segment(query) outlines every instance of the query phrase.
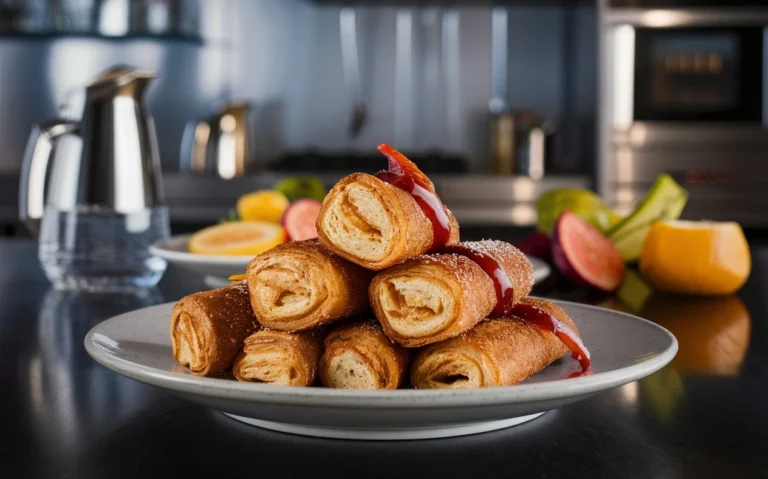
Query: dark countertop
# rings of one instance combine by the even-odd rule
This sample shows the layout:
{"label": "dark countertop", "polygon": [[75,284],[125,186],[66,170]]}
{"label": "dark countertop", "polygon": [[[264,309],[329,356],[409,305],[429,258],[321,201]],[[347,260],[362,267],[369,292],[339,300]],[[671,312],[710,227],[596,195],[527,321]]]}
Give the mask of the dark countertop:
{"label": "dark countertop", "polygon": [[[187,402],[161,390],[119,376],[94,363],[83,350],[83,336],[99,320],[146,305],[173,300],[204,286],[200,279],[171,268],[157,289],[141,296],[63,293],[51,290],[38,265],[33,242],[0,240],[0,410],[5,412],[0,424],[3,477],[102,478],[143,477],[313,477],[323,471],[338,477],[602,477],[643,478],[768,477],[768,408],[764,407],[768,393],[768,294],[768,246],[753,246],[753,275],[737,297],[713,299],[652,298],[644,312],[674,330],[680,341],[680,352],[673,364],[650,377],[549,413],[534,422],[511,429],[457,439],[384,443],[313,439],[262,430],[235,422],[214,411]],[[537,289],[537,294],[588,300],[581,290],[568,291],[549,285]]]}

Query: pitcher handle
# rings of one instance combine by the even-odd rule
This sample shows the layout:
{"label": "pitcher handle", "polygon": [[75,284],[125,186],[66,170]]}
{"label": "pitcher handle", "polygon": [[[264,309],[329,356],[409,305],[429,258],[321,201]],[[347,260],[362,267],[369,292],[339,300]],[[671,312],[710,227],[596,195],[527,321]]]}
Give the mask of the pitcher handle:
{"label": "pitcher handle", "polygon": [[19,197],[19,218],[33,237],[38,237],[45,204],[49,160],[57,139],[62,135],[75,132],[78,127],[78,123],[61,119],[55,119],[34,125],[26,146],[20,172]]}

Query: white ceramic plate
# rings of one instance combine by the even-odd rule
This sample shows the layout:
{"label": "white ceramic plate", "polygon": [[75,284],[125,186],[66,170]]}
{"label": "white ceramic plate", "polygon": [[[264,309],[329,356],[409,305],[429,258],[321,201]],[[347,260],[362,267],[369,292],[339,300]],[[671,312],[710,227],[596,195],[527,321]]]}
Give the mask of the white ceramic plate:
{"label": "white ceramic plate", "polygon": [[[163,258],[172,264],[203,274],[208,285],[214,287],[228,284],[227,278],[232,275],[239,274],[244,272],[252,256],[221,256],[193,254],[188,252],[188,241],[191,235],[178,235],[155,243],[150,248],[150,254]],[[533,266],[535,282],[537,283],[547,278],[552,271],[545,261],[528,256]]]}
{"label": "white ceramic plate", "polygon": [[244,422],[273,430],[322,437],[357,439],[416,439],[457,436],[499,429],[528,421],[550,410],[588,397],[598,392],[640,379],[660,369],[675,356],[678,346],[673,335],[661,327],[640,318],[610,310],[566,302],[555,301],[569,313],[580,329],[585,343],[592,353],[592,375],[569,378],[579,367],[571,358],[563,358],[519,386],[465,390],[420,390],[368,391],[281,387],[194,376],[176,364],[171,354],[169,325],[172,303],[142,309],[112,318],[94,327],[85,338],[85,348],[96,361],[120,374],[173,392],[193,401],[219,410]]}
{"label": "white ceramic plate", "polygon": [[229,276],[244,273],[247,265],[254,256],[233,256],[192,254],[188,250],[188,242],[191,235],[178,235],[157,242],[150,246],[149,250],[151,254],[165,259],[169,264],[173,264],[198,273],[225,281]]}

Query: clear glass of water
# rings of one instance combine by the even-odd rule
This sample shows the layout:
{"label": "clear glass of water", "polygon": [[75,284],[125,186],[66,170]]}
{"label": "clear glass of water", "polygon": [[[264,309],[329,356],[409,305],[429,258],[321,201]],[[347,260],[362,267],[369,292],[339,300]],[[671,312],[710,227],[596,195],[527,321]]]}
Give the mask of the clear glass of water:
{"label": "clear glass of water", "polygon": [[166,206],[158,206],[127,214],[118,213],[109,208],[90,205],[81,205],[64,212],[48,204],[45,210],[42,221],[39,242],[39,259],[47,277],[57,289],[96,291],[114,291],[153,287],[158,283],[167,266],[165,260],[151,255],[148,249],[151,244],[169,236],[169,218]]}

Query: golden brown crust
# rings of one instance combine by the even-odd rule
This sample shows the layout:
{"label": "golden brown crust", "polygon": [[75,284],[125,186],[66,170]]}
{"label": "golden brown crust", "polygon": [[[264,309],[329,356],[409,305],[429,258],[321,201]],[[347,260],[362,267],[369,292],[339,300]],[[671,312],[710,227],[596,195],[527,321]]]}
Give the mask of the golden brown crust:
{"label": "golden brown crust", "polygon": [[221,374],[230,368],[246,337],[260,328],[251,308],[245,282],[240,282],[218,289],[198,293],[182,298],[175,306],[172,314],[170,331],[173,354],[179,364],[189,367],[190,371],[196,375],[209,376]]}
{"label": "golden brown crust", "polygon": [[524,253],[517,248],[510,244],[502,241],[492,240],[482,240],[484,241],[464,242],[461,244],[470,248],[475,251],[487,254],[494,258],[504,270],[512,281],[514,285],[514,304],[528,296],[532,290],[534,285],[534,273],[532,265]]}
{"label": "golden brown crust", "polygon": [[[356,172],[342,179],[333,187],[324,200],[317,222],[319,242],[337,254],[370,270],[378,271],[415,256],[425,253],[431,249],[433,238],[433,225],[410,194],[371,175]],[[445,207],[451,223],[451,243],[459,242],[459,226],[453,214]]]}
{"label": "golden brown crust", "polygon": [[251,306],[260,323],[271,329],[286,331],[299,331],[358,315],[368,310],[367,289],[372,273],[333,254],[314,239],[287,243],[275,247],[253,259],[248,266],[246,275],[250,293]]}
{"label": "golden brown crust", "polygon": [[492,281],[476,263],[466,257],[452,254],[438,254],[421,256],[381,272],[374,277],[369,288],[369,296],[372,309],[387,335],[403,346],[411,348],[441,341],[455,336],[473,327],[493,310],[496,303],[496,295]]}
{"label": "golden brown crust", "polygon": [[[417,257],[379,273],[373,280],[369,288],[370,303],[376,316],[389,336],[402,345],[408,347],[417,347],[445,340],[463,333],[488,316],[496,306],[497,298],[494,284],[487,273],[473,260],[458,254],[434,254]],[[462,242],[461,245],[493,257],[507,274],[514,285],[514,301],[518,301],[530,293],[534,283],[533,268],[525,255],[512,245],[499,241]]]}
{"label": "golden brown crust", "polygon": [[[552,333],[514,316],[484,321],[471,330],[462,335],[446,341],[428,346],[418,351],[411,367],[411,381],[414,387],[423,389],[466,388],[505,386],[516,384],[537,373],[556,360],[568,353],[568,348]],[[541,308],[552,315],[578,333],[575,324],[561,308],[547,301],[525,298],[520,302]]]}
{"label": "golden brown crust", "polygon": [[337,327],[324,340],[325,350],[320,360],[320,380],[324,387],[351,389],[397,389],[405,379],[410,356],[408,350],[392,342],[384,333],[380,325],[372,321],[345,324]]}
{"label": "golden brown crust", "polygon": [[245,341],[243,350],[234,361],[233,374],[238,381],[247,382],[252,382],[288,386],[311,386],[316,377],[318,363],[322,348],[323,330],[317,330],[294,332],[263,330],[250,335]]}

